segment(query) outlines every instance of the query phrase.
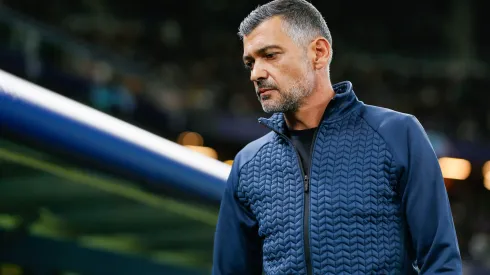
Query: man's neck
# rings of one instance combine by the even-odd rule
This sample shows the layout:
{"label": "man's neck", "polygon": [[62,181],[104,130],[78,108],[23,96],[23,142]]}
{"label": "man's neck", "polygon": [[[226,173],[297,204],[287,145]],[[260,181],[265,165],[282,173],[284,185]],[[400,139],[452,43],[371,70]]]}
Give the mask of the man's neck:
{"label": "man's neck", "polygon": [[291,130],[302,130],[314,128],[318,127],[323,117],[326,108],[332,99],[335,94],[333,89],[330,85],[326,90],[313,92],[312,95],[305,99],[302,105],[296,112],[292,113],[286,113],[284,114],[287,126]]}

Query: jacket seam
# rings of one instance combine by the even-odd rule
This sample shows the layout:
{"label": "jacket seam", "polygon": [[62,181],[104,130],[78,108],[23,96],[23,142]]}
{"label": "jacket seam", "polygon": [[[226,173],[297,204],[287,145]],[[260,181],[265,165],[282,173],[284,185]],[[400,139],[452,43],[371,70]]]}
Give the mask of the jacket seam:
{"label": "jacket seam", "polygon": [[236,186],[234,186],[234,193],[236,193],[240,182],[241,174],[242,169],[248,165],[249,163],[255,159],[260,151],[267,145],[272,141],[268,141],[261,145],[260,147],[251,158],[242,165],[238,171],[238,174]]}
{"label": "jacket seam", "polygon": [[[390,144],[386,139],[378,130],[381,125],[377,125],[379,126],[375,129],[368,120],[364,117],[358,112],[357,111],[357,115],[374,131],[380,136],[388,148],[392,155],[392,160],[397,168],[400,168],[398,161],[398,156],[397,154]],[[397,179],[397,189],[401,183],[399,179]],[[400,196],[402,195],[400,194],[399,194]]]}

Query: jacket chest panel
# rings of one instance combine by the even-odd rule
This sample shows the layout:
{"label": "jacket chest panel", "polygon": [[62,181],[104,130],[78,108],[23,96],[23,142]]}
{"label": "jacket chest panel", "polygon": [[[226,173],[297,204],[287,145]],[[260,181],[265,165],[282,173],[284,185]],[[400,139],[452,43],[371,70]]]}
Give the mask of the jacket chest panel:
{"label": "jacket chest panel", "polygon": [[[396,180],[393,180],[394,168],[391,155],[383,140],[370,128],[354,117],[343,122],[322,127],[319,132],[312,154],[310,200],[311,219],[320,220],[335,219],[340,216],[350,224],[367,222],[380,223],[398,211],[397,203]],[[259,222],[259,235],[264,236],[275,236],[290,229],[302,227],[304,200],[303,178],[298,157],[293,147],[280,137],[273,142],[267,145],[261,151],[247,166],[242,173],[239,195],[244,203],[249,206]]]}

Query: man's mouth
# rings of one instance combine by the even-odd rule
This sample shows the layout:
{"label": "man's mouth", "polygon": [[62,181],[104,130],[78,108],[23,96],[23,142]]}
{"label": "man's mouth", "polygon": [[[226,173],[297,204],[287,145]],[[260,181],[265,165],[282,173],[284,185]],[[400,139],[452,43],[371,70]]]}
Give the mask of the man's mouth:
{"label": "man's mouth", "polygon": [[269,91],[276,90],[273,88],[260,88],[258,91],[259,95],[261,95]]}

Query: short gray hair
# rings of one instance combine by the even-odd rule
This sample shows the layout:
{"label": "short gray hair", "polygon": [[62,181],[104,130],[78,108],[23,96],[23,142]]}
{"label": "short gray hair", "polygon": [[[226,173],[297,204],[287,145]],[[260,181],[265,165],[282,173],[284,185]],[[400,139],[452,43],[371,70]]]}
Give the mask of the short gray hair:
{"label": "short gray hair", "polygon": [[275,0],[266,4],[259,6],[248,15],[240,24],[238,34],[240,39],[249,34],[259,25],[263,22],[273,17],[278,16],[285,22],[285,30],[294,41],[299,45],[304,45],[310,42],[318,36],[324,37],[332,48],[332,38],[326,22],[320,12],[310,3],[305,0]]}

